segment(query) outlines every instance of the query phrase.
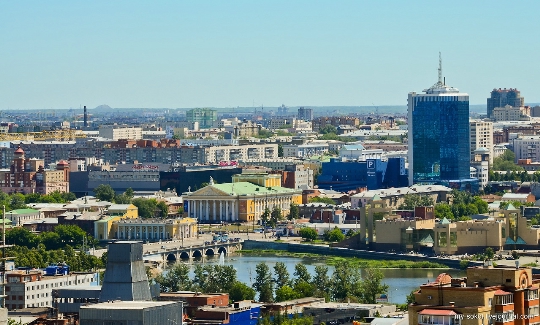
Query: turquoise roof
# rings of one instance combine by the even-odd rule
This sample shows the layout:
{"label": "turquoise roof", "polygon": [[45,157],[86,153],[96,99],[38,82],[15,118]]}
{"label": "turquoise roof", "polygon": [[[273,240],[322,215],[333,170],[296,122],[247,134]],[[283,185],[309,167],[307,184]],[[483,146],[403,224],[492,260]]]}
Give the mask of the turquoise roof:
{"label": "turquoise roof", "polygon": [[527,244],[522,238],[518,236],[517,240],[514,242],[518,245],[525,245]]}
{"label": "turquoise roof", "polygon": [[505,243],[505,245],[513,245],[517,243],[512,239],[509,237],[507,237]]}
{"label": "turquoise roof", "polygon": [[451,223],[445,216],[440,222],[440,224],[449,224]]}
{"label": "turquoise roof", "polygon": [[210,185],[209,186],[221,191],[229,194],[234,196],[241,195],[259,195],[282,194],[294,194],[300,191],[292,189],[278,186],[274,187],[265,187],[259,186],[249,182],[237,182],[235,183],[226,183]]}
{"label": "turquoise roof", "polygon": [[505,210],[517,210],[510,202]]}

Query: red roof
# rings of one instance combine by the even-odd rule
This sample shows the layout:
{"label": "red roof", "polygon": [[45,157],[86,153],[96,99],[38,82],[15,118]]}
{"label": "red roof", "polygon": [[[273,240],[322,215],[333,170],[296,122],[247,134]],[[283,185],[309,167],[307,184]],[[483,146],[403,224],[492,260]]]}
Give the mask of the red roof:
{"label": "red roof", "polygon": [[421,315],[429,315],[448,316],[457,315],[457,313],[452,310],[436,309],[424,309],[420,312],[418,313]]}
{"label": "red roof", "polygon": [[494,294],[497,295],[507,295],[512,293],[508,292],[498,289],[500,290],[495,291]]}
{"label": "red roof", "polygon": [[60,160],[57,165],[68,165],[68,162],[64,160]]}
{"label": "red roof", "polygon": [[19,146],[17,150],[16,149],[15,154],[24,154],[24,152],[20,146]]}

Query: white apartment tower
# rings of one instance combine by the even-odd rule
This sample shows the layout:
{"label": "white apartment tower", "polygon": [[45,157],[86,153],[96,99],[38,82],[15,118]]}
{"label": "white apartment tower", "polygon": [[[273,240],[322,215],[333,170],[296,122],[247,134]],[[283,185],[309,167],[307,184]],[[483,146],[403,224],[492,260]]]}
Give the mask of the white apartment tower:
{"label": "white apartment tower", "polygon": [[485,148],[489,150],[489,163],[493,165],[493,123],[491,122],[480,120],[470,120],[470,147],[471,161],[475,161],[475,150],[479,148]]}

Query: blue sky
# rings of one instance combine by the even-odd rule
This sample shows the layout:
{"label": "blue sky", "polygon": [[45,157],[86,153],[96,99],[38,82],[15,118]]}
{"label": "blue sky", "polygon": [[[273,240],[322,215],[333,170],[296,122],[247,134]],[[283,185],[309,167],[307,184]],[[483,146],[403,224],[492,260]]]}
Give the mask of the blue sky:
{"label": "blue sky", "polygon": [[448,84],[468,93],[472,104],[483,104],[494,87],[514,87],[520,89],[527,103],[540,102],[539,79],[540,28],[538,24],[539,1],[304,1],[300,0],[274,1],[96,1],[3,1],[0,7],[0,109],[94,107],[103,103],[115,107],[215,107],[299,105],[312,106],[405,105],[408,91],[422,91],[436,82],[439,50],[443,57],[443,73]]}

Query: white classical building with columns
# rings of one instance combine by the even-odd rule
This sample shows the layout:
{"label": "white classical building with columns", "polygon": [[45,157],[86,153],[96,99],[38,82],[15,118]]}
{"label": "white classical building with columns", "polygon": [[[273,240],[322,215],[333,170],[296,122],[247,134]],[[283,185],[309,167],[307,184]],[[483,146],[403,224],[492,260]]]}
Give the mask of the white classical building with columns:
{"label": "white classical building with columns", "polygon": [[288,215],[291,204],[300,204],[302,191],[278,186],[270,187],[259,186],[249,182],[237,182],[235,183],[211,184],[197,191],[190,193],[184,193],[185,211],[189,217],[196,219],[201,223],[240,222],[252,222],[258,221],[266,208],[272,210],[276,207],[280,208],[284,216]]}

